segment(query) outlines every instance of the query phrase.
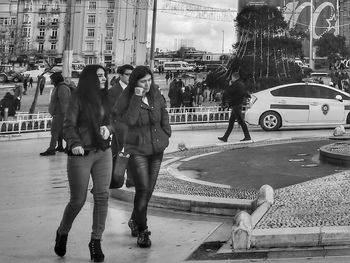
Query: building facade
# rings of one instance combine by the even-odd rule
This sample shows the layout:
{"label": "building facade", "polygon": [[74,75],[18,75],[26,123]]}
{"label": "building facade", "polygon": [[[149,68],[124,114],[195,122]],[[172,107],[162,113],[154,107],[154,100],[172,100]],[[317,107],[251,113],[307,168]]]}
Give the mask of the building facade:
{"label": "building facade", "polygon": [[[107,66],[113,66],[123,64],[143,65],[148,63],[147,58],[147,37],[148,1],[138,0],[76,0],[72,8],[71,35],[73,42],[73,60],[90,64],[98,63]],[[51,63],[61,61],[65,47],[67,15],[69,0],[28,0],[10,1],[0,0],[0,24],[0,32],[6,33],[15,31],[13,40],[5,43],[0,42],[0,48],[7,51],[6,57],[14,56],[18,57],[23,56],[29,60],[46,59]]]}

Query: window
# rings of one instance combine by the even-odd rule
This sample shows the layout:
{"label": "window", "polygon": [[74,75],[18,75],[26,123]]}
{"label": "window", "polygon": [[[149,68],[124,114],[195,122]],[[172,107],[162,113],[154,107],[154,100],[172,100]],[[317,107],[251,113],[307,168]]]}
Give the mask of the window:
{"label": "window", "polygon": [[96,8],[96,1],[89,1],[88,9],[93,10],[97,9]]}
{"label": "window", "polygon": [[45,28],[40,28],[39,31],[39,36],[44,37],[45,35]]}
{"label": "window", "polygon": [[113,29],[111,28],[107,28],[106,31],[106,37],[111,38],[113,38]]}
{"label": "window", "polygon": [[51,36],[57,38],[57,36],[58,30],[56,29],[52,29],[52,33]]}
{"label": "window", "polygon": [[113,1],[109,1],[108,4],[108,9],[115,9],[115,2]]}
{"label": "window", "polygon": [[9,47],[9,53],[13,53],[14,49],[14,45],[12,44],[10,44]]}
{"label": "window", "polygon": [[41,25],[45,25],[45,18],[41,17],[40,20],[39,24]]}
{"label": "window", "polygon": [[95,24],[96,16],[94,15],[88,15],[88,23],[91,24]]}
{"label": "window", "polygon": [[16,25],[16,18],[11,18],[11,23],[12,25]]}
{"label": "window", "polygon": [[87,51],[93,51],[94,49],[94,43],[92,42],[88,42],[86,45]]}
{"label": "window", "polygon": [[58,25],[58,23],[59,19],[57,18],[53,18],[52,21],[53,26],[54,25]]}
{"label": "window", "polygon": [[31,23],[29,14],[24,14],[23,23]]}
{"label": "window", "polygon": [[302,97],[306,98],[307,96],[306,86],[304,85],[298,85],[294,86],[289,86],[281,88],[271,91],[271,93],[273,96],[284,97]]}
{"label": "window", "polygon": [[50,49],[52,50],[56,50],[56,43],[51,43]]}
{"label": "window", "polygon": [[107,42],[106,45],[106,50],[112,50],[113,48],[112,42]]}
{"label": "window", "polygon": [[38,47],[38,51],[41,52],[44,50],[44,43],[39,43]]}
{"label": "window", "polygon": [[344,95],[336,91],[325,87],[317,86],[310,85],[309,87],[308,85],[309,96],[310,98],[314,98],[331,99],[335,99],[336,95],[342,95],[340,96],[344,97]]}
{"label": "window", "polygon": [[24,27],[23,30],[23,37],[30,37],[30,28]]}
{"label": "window", "polygon": [[110,14],[108,14],[107,17],[107,24],[113,24],[114,22],[114,16]]}
{"label": "window", "polygon": [[87,29],[87,37],[94,37],[95,33],[95,30],[93,29]]}
{"label": "window", "polygon": [[23,45],[24,50],[28,51],[30,48],[30,42],[28,41],[29,42],[25,42]]}

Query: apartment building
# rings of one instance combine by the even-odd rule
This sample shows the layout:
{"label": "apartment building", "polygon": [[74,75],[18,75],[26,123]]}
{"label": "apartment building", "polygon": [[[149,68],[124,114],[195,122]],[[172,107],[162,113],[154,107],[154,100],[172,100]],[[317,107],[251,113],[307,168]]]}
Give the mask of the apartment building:
{"label": "apartment building", "polygon": [[[98,63],[108,66],[118,65],[127,63],[135,65],[142,65],[147,64],[147,36],[148,0],[75,0],[72,19],[71,36],[73,40],[73,60],[90,64]],[[3,32],[11,31],[9,24],[14,25],[16,33],[12,41],[0,46],[3,50],[7,50],[7,58],[12,52],[16,57],[23,56],[30,60],[41,58],[46,59],[51,63],[62,59],[64,50],[67,15],[67,7],[70,0],[31,0],[11,1],[0,0],[0,24],[0,39]],[[1,23],[6,17],[6,24],[2,28]]]}

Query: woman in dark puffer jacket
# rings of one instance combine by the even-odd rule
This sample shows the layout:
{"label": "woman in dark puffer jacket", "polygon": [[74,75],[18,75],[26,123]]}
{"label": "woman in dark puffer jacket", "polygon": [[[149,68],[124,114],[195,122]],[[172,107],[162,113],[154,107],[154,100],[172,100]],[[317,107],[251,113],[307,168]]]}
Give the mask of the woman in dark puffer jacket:
{"label": "woman in dark puffer jacket", "polygon": [[153,75],[150,69],[145,66],[138,66],[131,73],[128,85],[119,98],[112,111],[112,125],[116,127],[120,121],[127,124],[128,131],[124,139],[125,141],[124,145],[125,151],[131,155],[129,161],[136,171],[134,177],[135,187],[134,208],[128,224],[131,229],[132,236],[137,236],[137,244],[141,247],[151,247],[151,241],[149,237],[150,233],[147,224],[147,207],[155,186],[163,157],[163,152],[168,145],[171,134],[171,129],[165,101],[160,92],[158,87],[154,84]]}
{"label": "woman in dark puffer jacket", "polygon": [[112,155],[110,147],[110,135],[113,130],[109,124],[110,116],[110,106],[107,95],[108,87],[107,75],[105,69],[99,65],[89,65],[85,67],[80,76],[78,85],[76,90],[72,95],[67,112],[65,116],[63,131],[68,148],[68,157],[67,166],[68,178],[70,189],[70,200],[66,207],[59,227],[56,233],[56,238],[55,251],[58,256],[64,256],[66,252],[66,245],[68,234],[76,217],[84,204],[86,199],[90,175],[91,174],[93,185],[93,195],[94,199],[93,220],[91,239],[89,245],[91,261],[100,262],[104,261],[104,255],[101,249],[101,238],[104,230],[108,207],[109,188],[112,170]]}

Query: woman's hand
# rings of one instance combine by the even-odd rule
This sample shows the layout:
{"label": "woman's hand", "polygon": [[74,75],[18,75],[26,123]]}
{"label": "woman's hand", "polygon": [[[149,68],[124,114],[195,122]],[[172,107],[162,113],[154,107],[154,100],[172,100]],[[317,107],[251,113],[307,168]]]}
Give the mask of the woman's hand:
{"label": "woman's hand", "polygon": [[72,153],[75,155],[84,155],[84,148],[82,146],[78,146],[73,148],[72,149]]}
{"label": "woman's hand", "polygon": [[109,129],[105,126],[101,126],[100,129],[100,133],[103,139],[106,140],[109,138],[110,134]]}
{"label": "woman's hand", "polygon": [[144,95],[145,97],[146,91],[144,88],[140,87],[135,87],[135,95],[143,97]]}

